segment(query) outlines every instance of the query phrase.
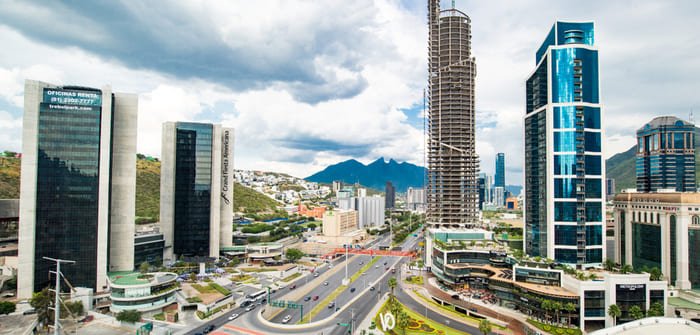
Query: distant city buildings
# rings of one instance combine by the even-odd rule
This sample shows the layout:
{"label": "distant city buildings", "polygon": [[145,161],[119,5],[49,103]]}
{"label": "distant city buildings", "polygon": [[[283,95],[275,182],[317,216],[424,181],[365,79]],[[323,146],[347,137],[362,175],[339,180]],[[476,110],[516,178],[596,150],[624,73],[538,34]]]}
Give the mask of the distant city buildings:
{"label": "distant city buildings", "polygon": [[495,170],[496,171],[494,181],[494,187],[504,187],[505,189],[505,172],[504,153],[497,153],[496,157]]}
{"label": "distant city buildings", "polygon": [[55,263],[42,258],[47,257],[75,261],[61,267],[61,271],[74,287],[85,287],[102,291],[107,285],[107,273],[111,271],[131,271],[134,266],[134,231],[136,156],[136,144],[138,97],[134,94],[113,92],[109,84],[100,89],[77,86],[59,86],[32,80],[25,80],[20,197],[19,249],[18,260],[18,298],[26,298],[50,285],[49,271],[55,270]]}
{"label": "distant city buildings", "polygon": [[387,209],[391,209],[395,207],[395,187],[393,186],[391,181],[386,181],[385,190],[385,208]]}
{"label": "distant city buildings", "polygon": [[603,132],[601,124],[602,108],[599,99],[598,51],[594,43],[594,22],[570,22],[556,21],[536,53],[536,67],[526,81],[526,113],[524,117],[525,143],[525,249],[528,255],[550,258],[565,263],[586,266],[601,265],[605,251],[603,228],[604,221],[603,182],[605,175],[604,162],[601,155]]}
{"label": "distant city buildings", "polygon": [[428,0],[429,56],[429,83],[427,127],[428,136],[427,149],[428,164],[427,187],[427,223],[429,227],[468,227],[474,225],[478,218],[478,183],[477,178],[479,163],[475,148],[475,87],[476,65],[471,53],[471,20],[466,14],[454,8],[441,10],[439,0]]}
{"label": "distant city buildings", "polygon": [[376,197],[360,197],[338,198],[338,207],[342,209],[351,209],[357,211],[358,217],[358,225],[359,229],[369,228],[383,226],[385,219],[385,201],[384,197],[374,196]]}
{"label": "distant city buildings", "polygon": [[161,177],[160,220],[161,228],[165,241],[164,260],[173,261],[181,255],[218,257],[220,248],[230,247],[232,243],[233,155],[233,129],[206,123],[176,122],[165,122],[163,128]]}
{"label": "distant city buildings", "polygon": [[655,118],[637,131],[636,184],[638,192],[651,192],[666,189],[672,189],[678,192],[684,192],[695,191],[695,162],[694,133],[695,125],[672,116],[663,116]]}
{"label": "distant city buildings", "polygon": [[615,179],[613,178],[606,178],[605,181],[606,181],[605,188],[606,201],[610,201],[615,195]]}
{"label": "distant city buildings", "polygon": [[426,193],[424,188],[419,188],[409,187],[407,190],[407,204],[409,209],[414,210],[424,210],[427,199],[426,198]]}

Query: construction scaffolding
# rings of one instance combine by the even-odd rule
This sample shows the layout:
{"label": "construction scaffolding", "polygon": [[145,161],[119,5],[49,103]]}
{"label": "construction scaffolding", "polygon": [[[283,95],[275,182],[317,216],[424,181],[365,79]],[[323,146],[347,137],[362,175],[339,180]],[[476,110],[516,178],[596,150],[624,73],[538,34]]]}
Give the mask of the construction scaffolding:
{"label": "construction scaffolding", "polygon": [[478,183],[479,159],[475,149],[475,83],[476,69],[475,60],[471,55],[471,44],[470,20],[467,15],[456,9],[440,10],[439,0],[428,0],[429,46],[428,126],[427,156],[428,156],[427,197],[428,207],[427,216],[429,227],[440,228],[464,228],[472,226],[477,222],[478,212]]}

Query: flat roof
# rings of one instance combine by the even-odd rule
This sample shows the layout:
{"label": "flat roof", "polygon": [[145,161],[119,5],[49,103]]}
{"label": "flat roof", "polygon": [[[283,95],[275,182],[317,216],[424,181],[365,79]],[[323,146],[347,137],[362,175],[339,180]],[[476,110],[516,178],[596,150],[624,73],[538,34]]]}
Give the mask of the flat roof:
{"label": "flat roof", "polygon": [[599,330],[588,334],[591,335],[650,335],[663,334],[684,335],[691,335],[700,333],[700,324],[686,319],[678,318],[656,317],[651,317],[625,323],[617,326]]}

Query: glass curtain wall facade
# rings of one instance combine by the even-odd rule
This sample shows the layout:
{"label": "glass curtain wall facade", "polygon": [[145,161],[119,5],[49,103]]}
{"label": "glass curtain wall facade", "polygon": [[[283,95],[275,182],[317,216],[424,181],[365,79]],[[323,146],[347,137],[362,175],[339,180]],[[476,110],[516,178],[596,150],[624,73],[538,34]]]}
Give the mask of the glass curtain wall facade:
{"label": "glass curtain wall facade", "polygon": [[673,189],[678,192],[686,192],[695,191],[695,164],[694,131],[695,125],[671,116],[662,116],[652,120],[637,131],[638,145],[636,159],[636,184],[638,192],[652,192],[662,189]]}
{"label": "glass curtain wall facade", "polygon": [[179,122],[176,129],[175,182],[175,192],[174,239],[173,250],[177,255],[198,256],[209,256],[210,230],[210,215],[212,184],[212,124]]}
{"label": "glass curtain wall facade", "polygon": [[604,248],[603,240],[604,162],[602,158],[602,107],[599,100],[598,50],[593,44],[593,22],[565,22],[557,21],[536,53],[536,67],[526,82],[526,113],[524,119],[525,141],[525,251],[532,256],[548,257],[564,263],[581,265],[602,263]]}
{"label": "glass curtain wall facade", "polygon": [[475,106],[474,93],[476,70],[475,60],[471,54],[471,42],[470,17],[456,9],[440,10],[439,0],[428,0],[429,44],[428,137],[427,149],[428,163],[427,190],[427,221],[430,227],[461,228],[472,226],[478,219],[478,158],[475,148]]}
{"label": "glass curtain wall facade", "polygon": [[504,157],[504,153],[497,153],[495,164],[495,181],[494,187],[504,187],[505,189],[505,176]]}

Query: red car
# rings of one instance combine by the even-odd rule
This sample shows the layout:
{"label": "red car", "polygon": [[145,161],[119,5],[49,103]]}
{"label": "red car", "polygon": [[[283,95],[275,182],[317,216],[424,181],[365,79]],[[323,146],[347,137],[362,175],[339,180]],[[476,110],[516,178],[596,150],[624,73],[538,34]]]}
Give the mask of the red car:
{"label": "red car", "polygon": [[387,267],[386,266],[386,270],[389,270],[391,268]]}
{"label": "red car", "polygon": [[87,315],[87,316],[80,320],[78,321],[81,322],[89,322],[93,320],[94,318],[94,316],[92,315]]}
{"label": "red car", "polygon": [[312,299],[315,301],[319,299],[319,296],[316,296]]}
{"label": "red car", "polygon": [[296,287],[296,285],[292,285],[291,287],[290,285],[290,290],[297,288]]}
{"label": "red car", "polygon": [[397,271],[395,269],[392,269],[392,274],[393,274]]}

